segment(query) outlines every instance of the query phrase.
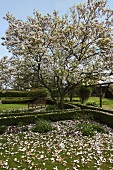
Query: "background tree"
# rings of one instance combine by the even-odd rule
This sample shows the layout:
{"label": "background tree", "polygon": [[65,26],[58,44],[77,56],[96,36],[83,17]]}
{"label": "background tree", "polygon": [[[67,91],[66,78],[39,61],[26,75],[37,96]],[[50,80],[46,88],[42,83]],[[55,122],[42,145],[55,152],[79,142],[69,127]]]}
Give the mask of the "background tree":
{"label": "background tree", "polygon": [[28,89],[33,88],[36,86],[37,89],[39,85],[39,82],[37,78],[37,73],[35,73],[35,71],[29,68],[28,63],[26,66],[26,60],[24,60],[20,57],[18,58],[12,57],[10,60],[10,62],[14,70],[14,74],[12,71],[13,81],[12,86],[10,86],[14,89],[19,90],[24,90]]}
{"label": "background tree", "polygon": [[1,89],[4,89],[10,86],[11,82],[11,77],[12,79],[11,74],[12,66],[10,64],[8,60],[8,58],[9,57],[5,56],[1,58],[3,59],[0,60],[0,85]]}
{"label": "background tree", "polygon": [[[65,95],[74,87],[80,83],[85,83],[92,84],[97,82],[101,77],[100,73],[104,70],[112,69],[110,68],[113,67],[112,46],[113,48],[112,30],[112,26],[113,22],[112,18],[113,14],[113,11],[107,8],[107,2],[104,0],[88,0],[88,3],[80,4],[75,7],[70,8],[70,14],[59,17],[58,12],[54,11],[53,15],[49,15],[43,16],[35,10],[34,17],[28,17],[27,21],[25,22],[18,20],[9,13],[7,14],[5,18],[8,22],[9,26],[8,30],[6,32],[6,37],[1,38],[5,41],[1,44],[3,45],[16,56],[21,56],[26,63],[26,67],[28,67],[31,72],[37,72],[38,79],[42,85],[48,89],[55,104],[59,106],[62,110]],[[54,83],[54,88],[58,90],[60,101],[59,105],[54,95],[53,88],[53,81]]]}
{"label": "background tree", "polygon": [[112,83],[109,87],[109,89],[113,95],[113,85]]}
{"label": "background tree", "polygon": [[90,96],[92,91],[90,87],[87,87],[82,85],[82,86],[79,87],[78,91],[78,95],[80,99],[82,104],[87,100],[88,100],[88,99]]}

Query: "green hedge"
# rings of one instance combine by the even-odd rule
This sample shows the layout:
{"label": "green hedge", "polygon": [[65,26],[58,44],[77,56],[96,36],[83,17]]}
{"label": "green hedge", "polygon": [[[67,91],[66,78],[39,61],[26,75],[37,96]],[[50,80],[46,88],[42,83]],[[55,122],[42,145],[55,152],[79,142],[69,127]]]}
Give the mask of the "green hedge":
{"label": "green hedge", "polygon": [[113,114],[113,111],[100,108],[94,106],[90,106],[82,104],[73,104],[76,106],[80,107],[82,109],[94,110],[101,111],[107,113],[105,112]]}
{"label": "green hedge", "polygon": [[72,119],[74,115],[78,114],[79,113],[81,112],[77,110],[78,111],[74,110],[76,111],[72,110],[74,111],[65,111],[49,113],[36,113],[32,115],[31,113],[31,115],[15,116],[1,117],[0,120],[0,124],[3,125],[16,125],[20,122],[24,123],[25,124],[35,123],[38,119],[43,119],[51,121],[56,121],[65,120]]}
{"label": "green hedge", "polygon": [[93,110],[82,110],[83,114],[89,113],[87,114],[92,114],[92,115],[94,119],[95,120],[100,123],[106,124],[107,125],[112,128],[113,128],[113,114],[107,113],[101,111]]}
{"label": "green hedge", "polygon": [[49,94],[48,90],[44,88],[39,88],[41,89],[31,89],[28,93],[28,97],[32,99],[30,100],[36,100],[40,98],[45,99],[46,99]]}
{"label": "green hedge", "polygon": [[28,97],[29,92],[27,91],[18,91],[8,90],[6,91],[0,91],[0,97]]}
{"label": "green hedge", "polygon": [[[7,111],[5,112],[4,110],[4,112],[0,114],[0,119],[2,117],[6,117],[6,118],[10,117],[19,116],[25,116],[32,115],[43,114],[47,113],[46,114],[50,113],[50,111],[45,111],[41,112],[43,111],[39,112],[34,112],[34,109],[28,109],[30,110],[20,111],[22,110],[17,110],[13,111],[13,110],[7,113]],[[58,110],[52,110],[52,113],[57,113],[60,111]]]}
{"label": "green hedge", "polygon": [[12,99],[4,99],[2,100],[2,104],[25,104],[29,102],[31,100],[27,99],[18,99],[18,100],[14,98],[15,99],[10,98]]}
{"label": "green hedge", "polygon": [[24,115],[20,115],[20,116],[16,114],[14,116],[10,115],[7,117],[1,117],[0,120],[0,125],[16,125],[20,122],[24,123],[25,124],[35,123],[38,119],[43,119],[51,121],[55,121],[66,120],[73,119],[74,116],[78,114],[89,115],[91,114],[95,120],[101,123],[103,123],[107,125],[112,128],[113,128],[113,114],[103,112],[95,110],[78,110],[73,109],[69,110],[59,111],[54,111],[53,113],[53,111],[50,113],[38,113],[38,112],[26,114]]}

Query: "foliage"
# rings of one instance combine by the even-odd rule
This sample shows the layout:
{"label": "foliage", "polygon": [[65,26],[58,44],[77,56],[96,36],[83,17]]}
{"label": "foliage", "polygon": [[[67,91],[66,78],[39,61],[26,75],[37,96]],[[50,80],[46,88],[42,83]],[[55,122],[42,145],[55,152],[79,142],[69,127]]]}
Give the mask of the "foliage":
{"label": "foliage", "polygon": [[80,86],[78,90],[78,95],[80,98],[82,105],[84,102],[84,101],[88,100],[89,96],[90,98],[91,92],[91,88],[89,87],[84,86]]}
{"label": "foliage", "polygon": [[112,93],[113,95],[113,84],[110,84],[109,89]]}
{"label": "foliage", "polygon": [[5,132],[7,128],[7,126],[6,125],[2,125],[1,127],[0,125],[0,134],[1,136],[4,132],[5,134]]}
{"label": "foliage", "polygon": [[22,132],[28,131],[28,126],[24,125],[24,122],[20,122],[17,124],[17,128],[18,126]]}
{"label": "foliage", "polygon": [[58,110],[58,107],[55,105],[48,105],[46,108],[47,111]]}
{"label": "foliage", "polygon": [[99,132],[99,133],[103,132],[101,133],[105,133],[105,129],[101,126],[103,125],[92,123],[87,123],[83,124],[84,123],[80,124],[77,126],[82,133],[82,135],[87,136],[92,136],[97,133]]}
{"label": "foliage", "polygon": [[8,97],[6,98],[11,97],[28,97],[28,91],[21,91],[7,90],[2,91],[4,90],[0,90],[0,97]]}
{"label": "foliage", "polygon": [[52,89],[53,93],[54,93],[54,97],[60,98],[59,97],[59,92],[57,88],[56,89]]}
{"label": "foliage", "polygon": [[86,121],[89,120],[93,120],[94,119],[92,114],[90,113],[91,114],[86,113],[88,114],[84,114],[81,112],[73,116],[73,119],[78,120],[82,120]]}
{"label": "foliage", "polygon": [[45,120],[39,119],[41,120],[37,120],[36,124],[32,129],[33,132],[45,133],[52,130],[52,126],[50,122]]}
{"label": "foliage", "polygon": [[29,92],[28,95],[32,100],[36,100],[40,98],[44,99],[48,96],[48,92],[47,89],[41,88],[43,89],[34,89]]}
{"label": "foliage", "polygon": [[14,98],[8,98],[2,99],[2,104],[27,104],[28,103],[30,99],[28,98],[18,98],[12,97]]}
{"label": "foliage", "polygon": [[105,98],[109,99],[113,99],[113,94],[111,90],[109,89],[108,88],[105,94]]}
{"label": "foliage", "polygon": [[28,113],[22,114],[23,113],[10,115],[9,113],[9,116],[5,114],[5,116],[0,117],[0,124],[3,125],[17,125],[19,121],[20,122],[23,122],[25,124],[35,123],[37,121],[35,120],[42,119],[52,121],[66,120],[71,119],[72,119],[73,116],[79,112],[78,110],[74,110],[70,109],[72,110],[56,111],[47,112],[42,113],[41,111],[41,113],[37,112],[33,112],[26,114]]}
{"label": "foliage", "polygon": [[52,99],[51,98],[47,98],[46,101],[47,104],[50,105],[54,105],[54,103]]}
{"label": "foliage", "polygon": [[44,87],[48,89],[55,104],[58,106],[58,103],[54,95],[53,88],[57,89],[59,93],[60,103],[60,108],[63,109],[64,98],[68,92],[81,82],[90,84],[95,83],[102,78],[102,71],[112,69],[112,63],[113,59],[111,49],[113,45],[112,32],[112,15],[113,11],[108,8],[106,0],[88,0],[87,3],[81,4],[71,7],[69,15],[63,15],[62,18],[59,16],[58,12],[54,11],[52,15],[48,14],[43,16],[37,11],[34,12],[34,17],[28,17],[26,22],[19,20],[9,13],[8,12],[4,18],[8,22],[9,26],[6,32],[6,36],[2,37],[3,41],[2,45],[6,47],[9,51],[11,51],[14,57],[13,57],[8,60],[7,57],[3,57],[0,62],[0,71],[2,86],[5,86],[14,84],[19,87],[23,84],[23,89],[25,85],[29,88],[33,86],[33,82],[37,83],[40,82]]}
{"label": "foliage", "polygon": [[98,107],[96,106],[99,106],[95,103],[97,102],[87,102],[87,105],[92,106]]}

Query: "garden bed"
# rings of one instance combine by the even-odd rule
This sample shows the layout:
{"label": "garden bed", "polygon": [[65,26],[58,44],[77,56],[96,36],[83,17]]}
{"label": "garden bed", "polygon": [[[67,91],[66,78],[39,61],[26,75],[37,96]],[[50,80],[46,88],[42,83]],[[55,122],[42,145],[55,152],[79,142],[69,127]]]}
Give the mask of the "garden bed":
{"label": "garden bed", "polygon": [[1,163],[1,170],[6,169],[17,169],[19,170],[24,169],[28,170],[32,169],[37,170],[35,169],[44,170],[71,170],[69,169],[78,170],[88,170],[107,169],[112,170],[113,164],[113,134],[112,130],[106,126],[104,127],[107,131],[107,133],[97,133],[93,136],[85,136],[78,130],[76,128],[79,124],[84,123],[89,123],[82,120],[69,120],[65,121],[52,122],[53,130],[47,133],[35,133],[30,130],[33,125],[28,125],[28,131],[24,132],[20,131],[11,133],[10,134],[6,133],[0,136],[0,140],[1,142],[0,146],[1,160],[0,165]]}

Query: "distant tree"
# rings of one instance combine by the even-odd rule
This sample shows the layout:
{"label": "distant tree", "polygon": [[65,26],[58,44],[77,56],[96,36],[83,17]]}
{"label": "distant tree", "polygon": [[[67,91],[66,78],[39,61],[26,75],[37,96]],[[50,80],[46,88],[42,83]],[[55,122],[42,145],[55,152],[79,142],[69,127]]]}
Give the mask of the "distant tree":
{"label": "distant tree", "polygon": [[89,96],[90,97],[92,90],[90,87],[87,87],[82,85],[82,86],[79,87],[78,91],[78,95],[80,99],[82,104],[87,100],[88,100]]}
{"label": "distant tree", "polygon": [[110,90],[113,95],[113,84],[110,84],[109,88],[109,92]]}

